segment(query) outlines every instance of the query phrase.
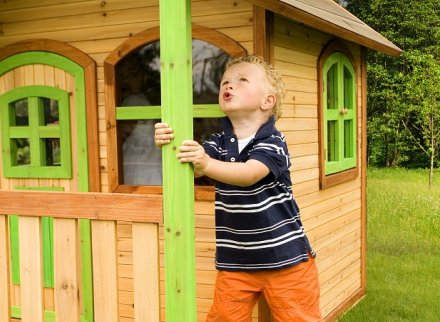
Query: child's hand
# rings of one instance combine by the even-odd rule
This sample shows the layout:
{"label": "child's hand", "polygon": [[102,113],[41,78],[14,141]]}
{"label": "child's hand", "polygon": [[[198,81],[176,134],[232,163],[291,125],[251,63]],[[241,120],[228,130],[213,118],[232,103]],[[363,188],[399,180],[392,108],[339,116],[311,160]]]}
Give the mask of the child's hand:
{"label": "child's hand", "polygon": [[206,153],[204,149],[198,142],[194,141],[186,140],[179,149],[180,153],[177,154],[177,158],[178,158],[180,162],[189,162],[193,164],[195,175],[197,177],[204,175],[209,162],[210,158]]}
{"label": "child's hand", "polygon": [[169,144],[174,137],[173,131],[171,127],[166,123],[156,123],[155,126],[155,144],[159,147],[160,147],[165,144]]}

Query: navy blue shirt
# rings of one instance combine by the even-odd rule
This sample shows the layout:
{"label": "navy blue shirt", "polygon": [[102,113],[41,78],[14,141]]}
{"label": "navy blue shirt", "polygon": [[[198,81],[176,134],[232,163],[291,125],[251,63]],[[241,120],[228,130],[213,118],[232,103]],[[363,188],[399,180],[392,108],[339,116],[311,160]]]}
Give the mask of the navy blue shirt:
{"label": "navy blue shirt", "polygon": [[275,121],[272,116],[258,131],[255,136],[239,154],[237,137],[233,133],[232,124],[228,118],[223,118],[223,124],[224,132],[212,135],[203,145],[207,154],[212,158],[228,162],[245,162],[250,159],[258,160],[264,164],[270,169],[270,174],[255,184],[247,187],[242,187],[216,182],[215,196],[216,232],[216,266],[217,270],[234,271],[250,271],[286,268],[308,260],[308,251],[315,255],[304,232],[299,213],[299,209],[292,195],[290,171],[291,162],[284,136],[275,127]]}

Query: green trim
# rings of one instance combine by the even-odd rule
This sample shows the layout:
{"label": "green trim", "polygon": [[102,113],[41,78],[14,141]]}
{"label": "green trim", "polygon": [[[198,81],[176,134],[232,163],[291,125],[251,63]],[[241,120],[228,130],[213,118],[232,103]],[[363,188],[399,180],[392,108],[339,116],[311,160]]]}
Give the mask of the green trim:
{"label": "green trim", "polygon": [[[116,120],[130,120],[153,119],[161,119],[161,106],[131,106],[129,107],[116,107]],[[223,117],[224,115],[220,108],[219,104],[198,104],[193,106],[193,116],[196,118],[206,118]]]}
{"label": "green trim", "polygon": [[342,52],[336,52],[329,56],[324,65],[323,72],[323,76],[324,90],[323,94],[324,122],[324,142],[325,164],[325,174],[328,175],[332,174],[356,167],[357,154],[356,147],[356,75],[353,66],[347,57]]}
{"label": "green trim", "polygon": [[161,110],[160,106],[131,106],[127,107],[116,107],[116,120],[130,120],[151,119],[161,119]]}
{"label": "green trim", "polygon": [[221,111],[220,106],[219,104],[199,104],[193,106],[193,111],[195,119],[196,118],[209,118],[222,117],[226,115]]}
{"label": "green trim", "polygon": [[[44,51],[28,51],[11,56],[5,59],[0,62],[0,75],[1,75],[20,66],[35,64],[49,65],[63,70],[72,75],[75,80],[75,97],[77,132],[77,157],[78,173],[72,174],[78,178],[78,189],[81,193],[89,191],[88,158],[87,124],[86,119],[87,114],[85,93],[86,89],[85,82],[85,72],[83,67],[67,58],[58,54]],[[83,314],[81,321],[88,322],[92,322],[94,314],[93,309],[93,292],[92,275],[91,252],[91,232],[89,220],[80,220],[81,252],[82,269],[83,307]],[[0,121],[4,122],[3,117]],[[4,126],[2,122],[0,126]]]}
{"label": "green trim", "polygon": [[20,284],[20,263],[19,240],[19,221],[18,216],[14,215],[10,215],[9,218],[10,240],[10,244],[11,270],[11,274],[12,282],[15,286]]}
{"label": "green trim", "polygon": [[[5,177],[14,178],[72,178],[72,172],[71,149],[70,126],[70,118],[69,97],[68,93],[57,88],[46,86],[26,86],[11,90],[0,97],[0,116],[2,120],[2,142],[4,148],[2,152],[3,162],[3,172]],[[30,145],[30,165],[15,165],[16,146],[10,142],[17,138],[25,138],[29,139]],[[60,141],[60,155],[61,161],[59,166],[46,165],[46,149],[44,141],[45,138],[58,138]],[[51,125],[44,125],[44,108],[41,98],[49,98],[58,102],[59,124]],[[16,126],[11,103],[25,98],[28,100],[28,126]]]}
{"label": "green trim", "polygon": [[169,144],[163,147],[163,201],[164,225],[165,283],[165,313],[167,322],[192,322],[197,320],[195,282],[195,240],[194,217],[194,177],[192,168],[190,164],[180,164],[176,158],[177,147],[184,139],[192,139],[193,128],[192,87],[192,55],[191,18],[191,0],[160,0],[161,82],[162,120],[173,127],[175,136],[174,140]]}

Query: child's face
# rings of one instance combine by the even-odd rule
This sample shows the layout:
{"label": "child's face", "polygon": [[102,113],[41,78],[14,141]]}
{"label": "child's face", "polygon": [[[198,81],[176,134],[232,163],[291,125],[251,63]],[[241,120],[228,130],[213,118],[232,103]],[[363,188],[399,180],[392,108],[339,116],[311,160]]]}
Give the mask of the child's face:
{"label": "child's face", "polygon": [[262,68],[257,65],[245,62],[241,62],[233,65],[226,70],[221,83],[219,95],[219,102],[223,112],[229,116],[250,114],[265,111],[262,107],[265,104],[268,92],[268,85],[265,73]]}

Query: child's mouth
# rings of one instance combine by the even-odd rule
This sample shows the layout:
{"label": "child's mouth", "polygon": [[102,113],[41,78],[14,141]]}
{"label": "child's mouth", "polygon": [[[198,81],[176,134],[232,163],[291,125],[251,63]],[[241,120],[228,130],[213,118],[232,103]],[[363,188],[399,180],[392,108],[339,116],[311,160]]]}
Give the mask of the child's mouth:
{"label": "child's mouth", "polygon": [[229,100],[232,96],[232,94],[228,92],[225,92],[223,95],[223,99],[225,100]]}

